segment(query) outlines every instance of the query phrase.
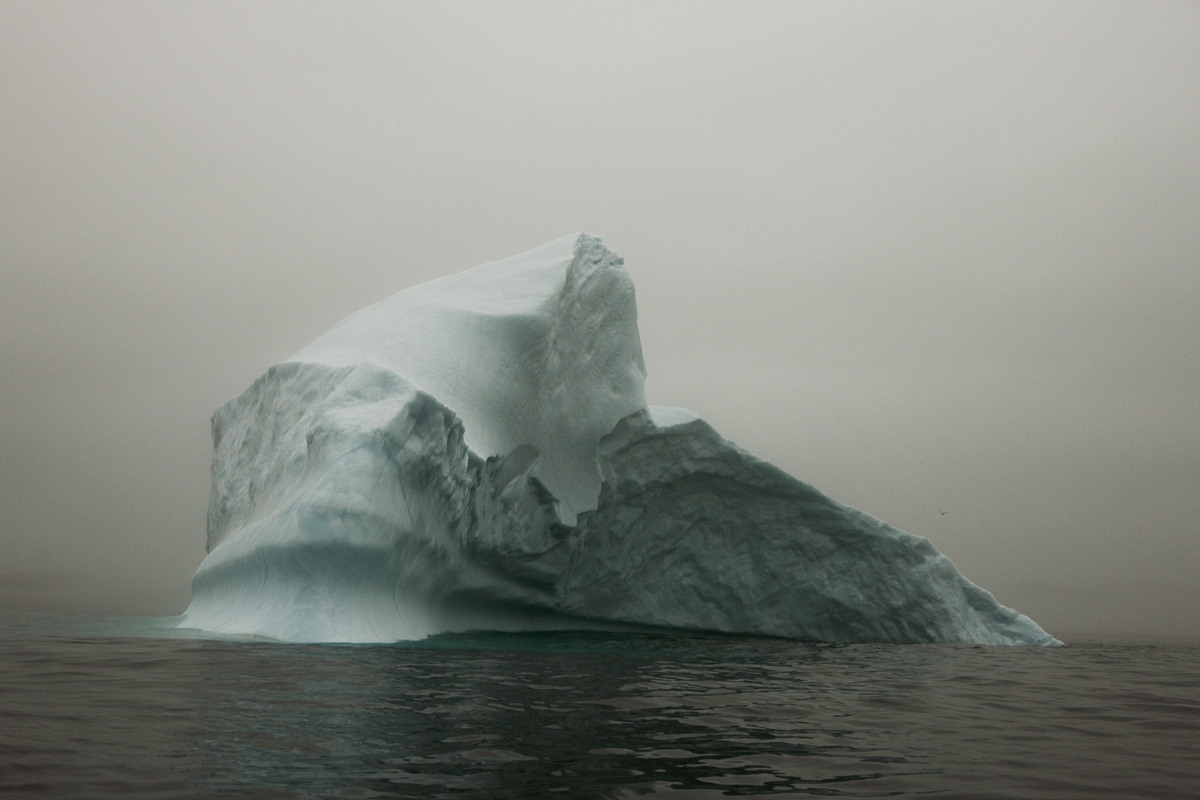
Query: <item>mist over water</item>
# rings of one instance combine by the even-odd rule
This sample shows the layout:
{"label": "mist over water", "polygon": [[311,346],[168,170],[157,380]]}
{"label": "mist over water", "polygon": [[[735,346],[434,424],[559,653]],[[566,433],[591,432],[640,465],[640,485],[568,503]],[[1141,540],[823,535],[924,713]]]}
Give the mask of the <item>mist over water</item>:
{"label": "mist over water", "polygon": [[348,314],[397,291],[587,229],[623,257],[636,285],[650,403],[688,406],[734,442],[838,499],[930,540],[970,579],[1063,638],[1080,631],[1198,635],[1200,360],[1196,354],[1200,237],[1200,11],[1193,2],[620,3],[239,3],[236,9],[202,3],[57,4],[11,0],[0,6],[0,349],[0,571],[90,574],[99,592],[67,585],[55,603],[83,612],[111,605],[156,615],[183,611],[204,544],[213,410]]}
{"label": "mist over water", "polygon": [[1076,644],[1065,648],[996,648],[959,646],[819,645],[758,638],[592,632],[448,635],[401,646],[284,645],[265,641],[180,638],[164,629],[169,620],[7,620],[0,628],[0,791],[42,797],[253,797],[304,798],[383,797],[572,797],[883,796],[933,793],[982,798],[1179,798],[1200,791],[1200,649],[1193,645]]}

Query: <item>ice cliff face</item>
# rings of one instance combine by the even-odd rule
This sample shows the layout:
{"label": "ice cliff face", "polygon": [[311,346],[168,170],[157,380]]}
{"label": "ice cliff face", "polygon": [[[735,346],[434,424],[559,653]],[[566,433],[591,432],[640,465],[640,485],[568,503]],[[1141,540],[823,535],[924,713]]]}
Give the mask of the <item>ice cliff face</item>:
{"label": "ice cliff face", "polygon": [[256,634],[294,641],[392,641],[463,629],[648,625],[841,641],[1055,644],[1054,638],[965,579],[930,543],[834,501],[723,439],[708,425],[683,409],[647,408],[632,282],[617,259],[596,238],[581,233],[523,254],[406,290],[352,315],[288,361],[275,366],[213,416],[214,453],[207,557],[197,572],[183,625],[219,632]]}

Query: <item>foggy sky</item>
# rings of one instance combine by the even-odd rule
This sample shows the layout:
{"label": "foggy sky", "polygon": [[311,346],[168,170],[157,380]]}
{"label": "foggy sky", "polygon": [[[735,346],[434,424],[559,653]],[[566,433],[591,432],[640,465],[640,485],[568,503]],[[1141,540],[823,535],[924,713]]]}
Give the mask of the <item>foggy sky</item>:
{"label": "foggy sky", "polygon": [[354,310],[406,287],[586,230],[624,257],[636,288],[651,403],[691,407],[727,437],[840,500],[932,540],[966,575],[1062,638],[1092,633],[1200,636],[1200,5],[1194,2],[816,3],[9,3],[0,8],[0,572],[11,588],[73,593],[73,604],[148,614],[179,614],[204,548],[212,410]]}

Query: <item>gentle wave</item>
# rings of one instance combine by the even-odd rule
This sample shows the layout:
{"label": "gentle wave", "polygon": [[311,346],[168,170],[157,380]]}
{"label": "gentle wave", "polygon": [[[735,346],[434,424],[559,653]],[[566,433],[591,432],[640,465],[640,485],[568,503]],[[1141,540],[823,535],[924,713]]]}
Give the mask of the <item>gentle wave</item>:
{"label": "gentle wave", "polygon": [[1052,649],[921,645],[820,645],[741,637],[592,632],[444,636],[405,646],[326,646],[174,637],[156,621],[8,621],[0,630],[0,789],[9,796],[186,798],[203,797],[614,797],[656,795],[677,798],[915,795],[988,798],[1176,798],[1200,795],[1200,646],[1085,644]]}

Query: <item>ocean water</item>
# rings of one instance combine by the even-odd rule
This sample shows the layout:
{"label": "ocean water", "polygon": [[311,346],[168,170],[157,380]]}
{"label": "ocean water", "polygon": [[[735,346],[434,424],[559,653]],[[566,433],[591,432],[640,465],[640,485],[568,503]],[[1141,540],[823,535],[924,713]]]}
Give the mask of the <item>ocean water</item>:
{"label": "ocean water", "polygon": [[451,635],[406,645],[334,646],[197,638],[164,629],[172,620],[12,618],[0,621],[0,795],[14,797],[113,798],[323,798],[720,797],[1200,798],[1200,645],[1084,642],[1053,649],[955,646],[821,645],[758,638],[585,632]]}

